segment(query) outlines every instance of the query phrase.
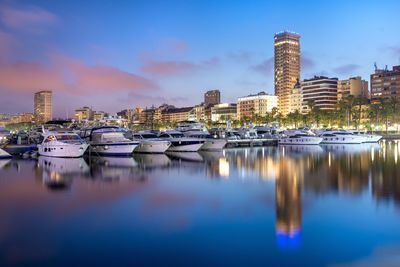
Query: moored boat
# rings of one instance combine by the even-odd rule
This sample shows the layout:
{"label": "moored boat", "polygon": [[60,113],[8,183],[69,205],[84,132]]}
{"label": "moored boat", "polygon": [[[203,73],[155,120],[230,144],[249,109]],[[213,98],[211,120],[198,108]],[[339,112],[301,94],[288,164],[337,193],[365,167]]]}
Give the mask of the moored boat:
{"label": "moored boat", "polygon": [[181,132],[173,130],[162,132],[159,136],[161,139],[169,141],[171,144],[167,151],[180,152],[197,152],[203,145],[205,141],[201,139],[197,138],[193,138],[185,137]]}
{"label": "moored boat", "polygon": [[141,143],[135,148],[134,152],[137,153],[163,153],[170,147],[171,143],[170,141],[165,140],[161,140],[156,134],[149,132],[139,132],[132,135],[133,139],[138,141]]}
{"label": "moored boat", "polygon": [[139,145],[139,141],[134,141],[127,139],[124,135],[124,131],[120,127],[114,126],[104,126],[100,127],[96,127],[87,129],[81,131],[81,137],[85,138],[90,144],[89,152],[93,154],[108,156],[130,156],[138,145]]}
{"label": "moored boat", "polygon": [[316,145],[320,144],[323,140],[323,138],[304,131],[298,131],[290,132],[287,131],[279,138],[278,143],[280,145]]}
{"label": "moored boat", "polygon": [[77,134],[69,132],[43,132],[43,139],[42,143],[38,145],[38,151],[39,155],[43,156],[54,157],[69,157],[71,158],[82,157],[89,145],[78,136]]}

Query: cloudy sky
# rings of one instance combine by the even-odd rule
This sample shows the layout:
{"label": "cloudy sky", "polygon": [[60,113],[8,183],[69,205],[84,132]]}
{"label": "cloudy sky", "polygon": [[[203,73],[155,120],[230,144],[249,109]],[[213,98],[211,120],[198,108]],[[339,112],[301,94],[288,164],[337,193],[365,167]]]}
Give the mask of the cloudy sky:
{"label": "cloudy sky", "polygon": [[178,106],[187,106],[202,102],[202,94],[208,89],[220,88],[223,102],[235,102],[237,97],[261,91],[273,93],[273,37],[276,32],[288,30],[301,34],[302,64],[302,79],[317,75],[326,75],[341,78],[361,76],[368,81],[375,61],[381,67],[400,64],[400,1],[337,0],[333,1],[238,1],[210,0],[118,1],[84,0],[56,1],[52,0],[28,1],[2,0],[0,6],[0,113],[33,112],[33,92],[43,89],[54,90],[54,116],[64,117],[78,107],[85,105],[112,113],[127,108],[156,105],[166,102]]}

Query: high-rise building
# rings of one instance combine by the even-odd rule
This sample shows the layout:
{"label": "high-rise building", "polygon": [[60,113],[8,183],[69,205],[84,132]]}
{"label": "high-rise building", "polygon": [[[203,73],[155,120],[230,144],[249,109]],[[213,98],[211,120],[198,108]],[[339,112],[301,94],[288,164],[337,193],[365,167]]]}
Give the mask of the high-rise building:
{"label": "high-rise building", "polygon": [[261,117],[266,116],[267,112],[271,112],[273,108],[278,107],[278,96],[270,95],[264,92],[261,92],[256,95],[251,95],[243,97],[239,97],[237,101],[237,119],[248,118],[254,118],[256,115]]}
{"label": "high-rise building", "polygon": [[316,76],[311,79],[307,79],[301,82],[301,91],[303,103],[303,109],[302,113],[308,113],[310,110],[310,104],[313,103],[314,107],[318,108],[322,110],[332,110],[336,109],[337,103],[337,94],[338,78],[330,78],[322,76]]}
{"label": "high-rise building", "polygon": [[279,99],[278,107],[280,112],[285,115],[289,113],[289,99],[290,93],[297,81],[300,80],[300,35],[286,31],[275,34],[274,39],[274,68],[275,90],[275,95],[277,95]]}
{"label": "high-rise building", "polygon": [[52,120],[52,91],[39,91],[41,92],[36,92],[34,95],[34,109],[35,121],[38,123],[44,123],[48,121]]}
{"label": "high-rise building", "polygon": [[205,106],[209,106],[213,105],[220,104],[221,101],[220,92],[219,90],[209,90],[211,91],[207,91],[204,95],[204,102]]}
{"label": "high-rise building", "polygon": [[369,98],[369,96],[368,81],[362,80],[359,76],[357,77],[352,77],[346,80],[339,80],[338,83],[338,101],[339,101],[344,98],[344,99],[350,95],[357,97],[359,96],[367,98]]}
{"label": "high-rise building", "polygon": [[381,101],[379,100],[395,97],[400,98],[400,65],[398,66],[393,66],[392,70],[384,70],[376,69],[374,74],[371,74],[370,78],[371,80],[371,102],[375,103]]}

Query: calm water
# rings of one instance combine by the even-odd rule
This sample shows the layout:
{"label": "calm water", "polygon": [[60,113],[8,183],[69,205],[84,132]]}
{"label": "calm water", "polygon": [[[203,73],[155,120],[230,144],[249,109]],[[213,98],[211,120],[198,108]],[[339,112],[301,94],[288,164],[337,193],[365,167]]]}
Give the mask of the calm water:
{"label": "calm water", "polygon": [[236,149],[213,153],[187,153],[164,155],[136,155],[132,158],[107,158],[61,159],[41,157],[37,160],[14,159],[0,162],[0,266],[391,266],[400,266],[400,143],[392,141],[373,145],[338,145],[307,147],[295,146]]}

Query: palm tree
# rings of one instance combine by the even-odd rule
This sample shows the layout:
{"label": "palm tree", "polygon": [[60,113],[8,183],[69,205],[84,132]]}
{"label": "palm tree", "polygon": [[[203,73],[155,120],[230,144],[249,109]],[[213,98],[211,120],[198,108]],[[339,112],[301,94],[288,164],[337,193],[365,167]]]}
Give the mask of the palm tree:
{"label": "palm tree", "polygon": [[368,99],[367,99],[363,96],[357,96],[354,101],[355,105],[356,104],[358,108],[357,110],[358,112],[358,119],[357,130],[361,124],[362,110],[363,105],[367,104],[368,103]]}

